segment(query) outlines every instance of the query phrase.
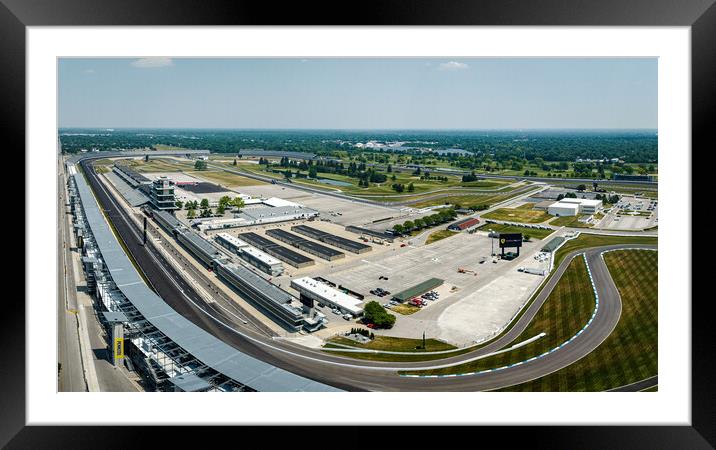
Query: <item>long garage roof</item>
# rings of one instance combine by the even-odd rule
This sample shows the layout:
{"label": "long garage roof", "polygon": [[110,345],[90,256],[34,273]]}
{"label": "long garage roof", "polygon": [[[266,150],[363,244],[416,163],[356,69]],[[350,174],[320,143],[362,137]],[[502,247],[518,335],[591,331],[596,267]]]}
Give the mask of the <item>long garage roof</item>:
{"label": "long garage roof", "polygon": [[433,289],[443,284],[444,280],[436,278],[431,278],[427,280],[409,288],[392,296],[400,301],[405,301],[413,297],[420,295]]}
{"label": "long garage roof", "polygon": [[271,365],[241,352],[205,331],[175,311],[145,284],[112,233],[100,210],[88,185],[83,176],[74,176],[86,217],[106,266],[119,289],[133,305],[153,326],[204,364],[240,383],[259,391],[276,392],[309,391],[341,391],[339,389],[308,379]]}
{"label": "long garage roof", "polygon": [[108,172],[104,174],[112,183],[119,192],[131,206],[136,207],[147,203],[151,200],[138,190],[137,190],[113,172]]}

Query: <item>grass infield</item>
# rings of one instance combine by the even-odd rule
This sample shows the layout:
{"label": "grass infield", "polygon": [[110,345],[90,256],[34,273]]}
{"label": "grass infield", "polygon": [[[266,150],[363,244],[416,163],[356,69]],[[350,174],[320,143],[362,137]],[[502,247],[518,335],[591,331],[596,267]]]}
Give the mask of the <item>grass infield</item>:
{"label": "grass infield", "polygon": [[530,204],[526,204],[516,208],[501,208],[483,215],[482,218],[489,219],[529,223],[539,223],[549,219],[552,217],[545,211],[532,209],[534,205]]}
{"label": "grass infield", "polygon": [[657,337],[658,301],[658,252],[647,250],[621,250],[603,254],[604,258],[621,296],[623,305],[621,318],[614,331],[600,346],[587,356],[573,364],[549,375],[530,382],[503,389],[509,391],[603,391],[636,382],[658,374],[658,341]]}
{"label": "grass infield", "polygon": [[427,238],[425,243],[426,245],[455,235],[459,233],[448,230],[440,230],[432,233]]}
{"label": "grass infield", "polygon": [[[342,352],[329,352],[332,354],[357,359],[390,362],[414,362],[435,360],[458,355],[473,350],[468,348],[460,350],[450,344],[434,339],[426,339],[426,349],[415,347],[422,347],[422,339],[415,339],[381,336],[376,335],[374,340],[364,345],[341,336],[337,336],[329,340],[323,348],[340,348],[332,343],[338,343],[348,345],[358,348],[406,352],[410,352],[415,353],[410,355],[382,354]],[[455,352],[443,354],[430,355],[424,353],[455,349]]]}

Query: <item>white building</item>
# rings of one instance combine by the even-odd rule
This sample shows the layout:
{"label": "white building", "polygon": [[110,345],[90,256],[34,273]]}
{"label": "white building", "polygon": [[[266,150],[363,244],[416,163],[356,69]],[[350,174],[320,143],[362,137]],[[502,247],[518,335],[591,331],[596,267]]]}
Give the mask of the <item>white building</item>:
{"label": "white building", "polygon": [[579,214],[595,214],[602,205],[602,201],[600,200],[583,199],[575,198],[564,198],[559,202],[564,203],[576,204],[579,205]]}
{"label": "white building", "polygon": [[556,216],[576,216],[579,212],[579,204],[560,202],[562,201],[551,204],[548,208],[548,214]]}
{"label": "white building", "polygon": [[363,312],[362,301],[332,287],[327,284],[313,279],[309,277],[303,277],[291,280],[291,287],[300,293],[301,297],[306,297],[322,304],[326,304],[333,308],[339,309],[343,314],[349,313],[355,316],[360,316]]}

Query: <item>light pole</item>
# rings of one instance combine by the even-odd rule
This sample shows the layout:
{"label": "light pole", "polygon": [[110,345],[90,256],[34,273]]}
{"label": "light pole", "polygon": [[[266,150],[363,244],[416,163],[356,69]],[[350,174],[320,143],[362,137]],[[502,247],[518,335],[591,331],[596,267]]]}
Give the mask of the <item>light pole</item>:
{"label": "light pole", "polygon": [[490,238],[491,238],[491,256],[494,256],[494,232],[492,229],[488,229]]}

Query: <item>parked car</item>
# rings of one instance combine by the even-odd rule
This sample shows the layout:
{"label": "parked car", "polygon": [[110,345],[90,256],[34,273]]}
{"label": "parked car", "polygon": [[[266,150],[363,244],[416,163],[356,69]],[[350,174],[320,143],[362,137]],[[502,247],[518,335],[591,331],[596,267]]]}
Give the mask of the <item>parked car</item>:
{"label": "parked car", "polygon": [[341,317],[344,317],[342,318],[346,320],[350,320],[354,317],[350,314],[345,314]]}

